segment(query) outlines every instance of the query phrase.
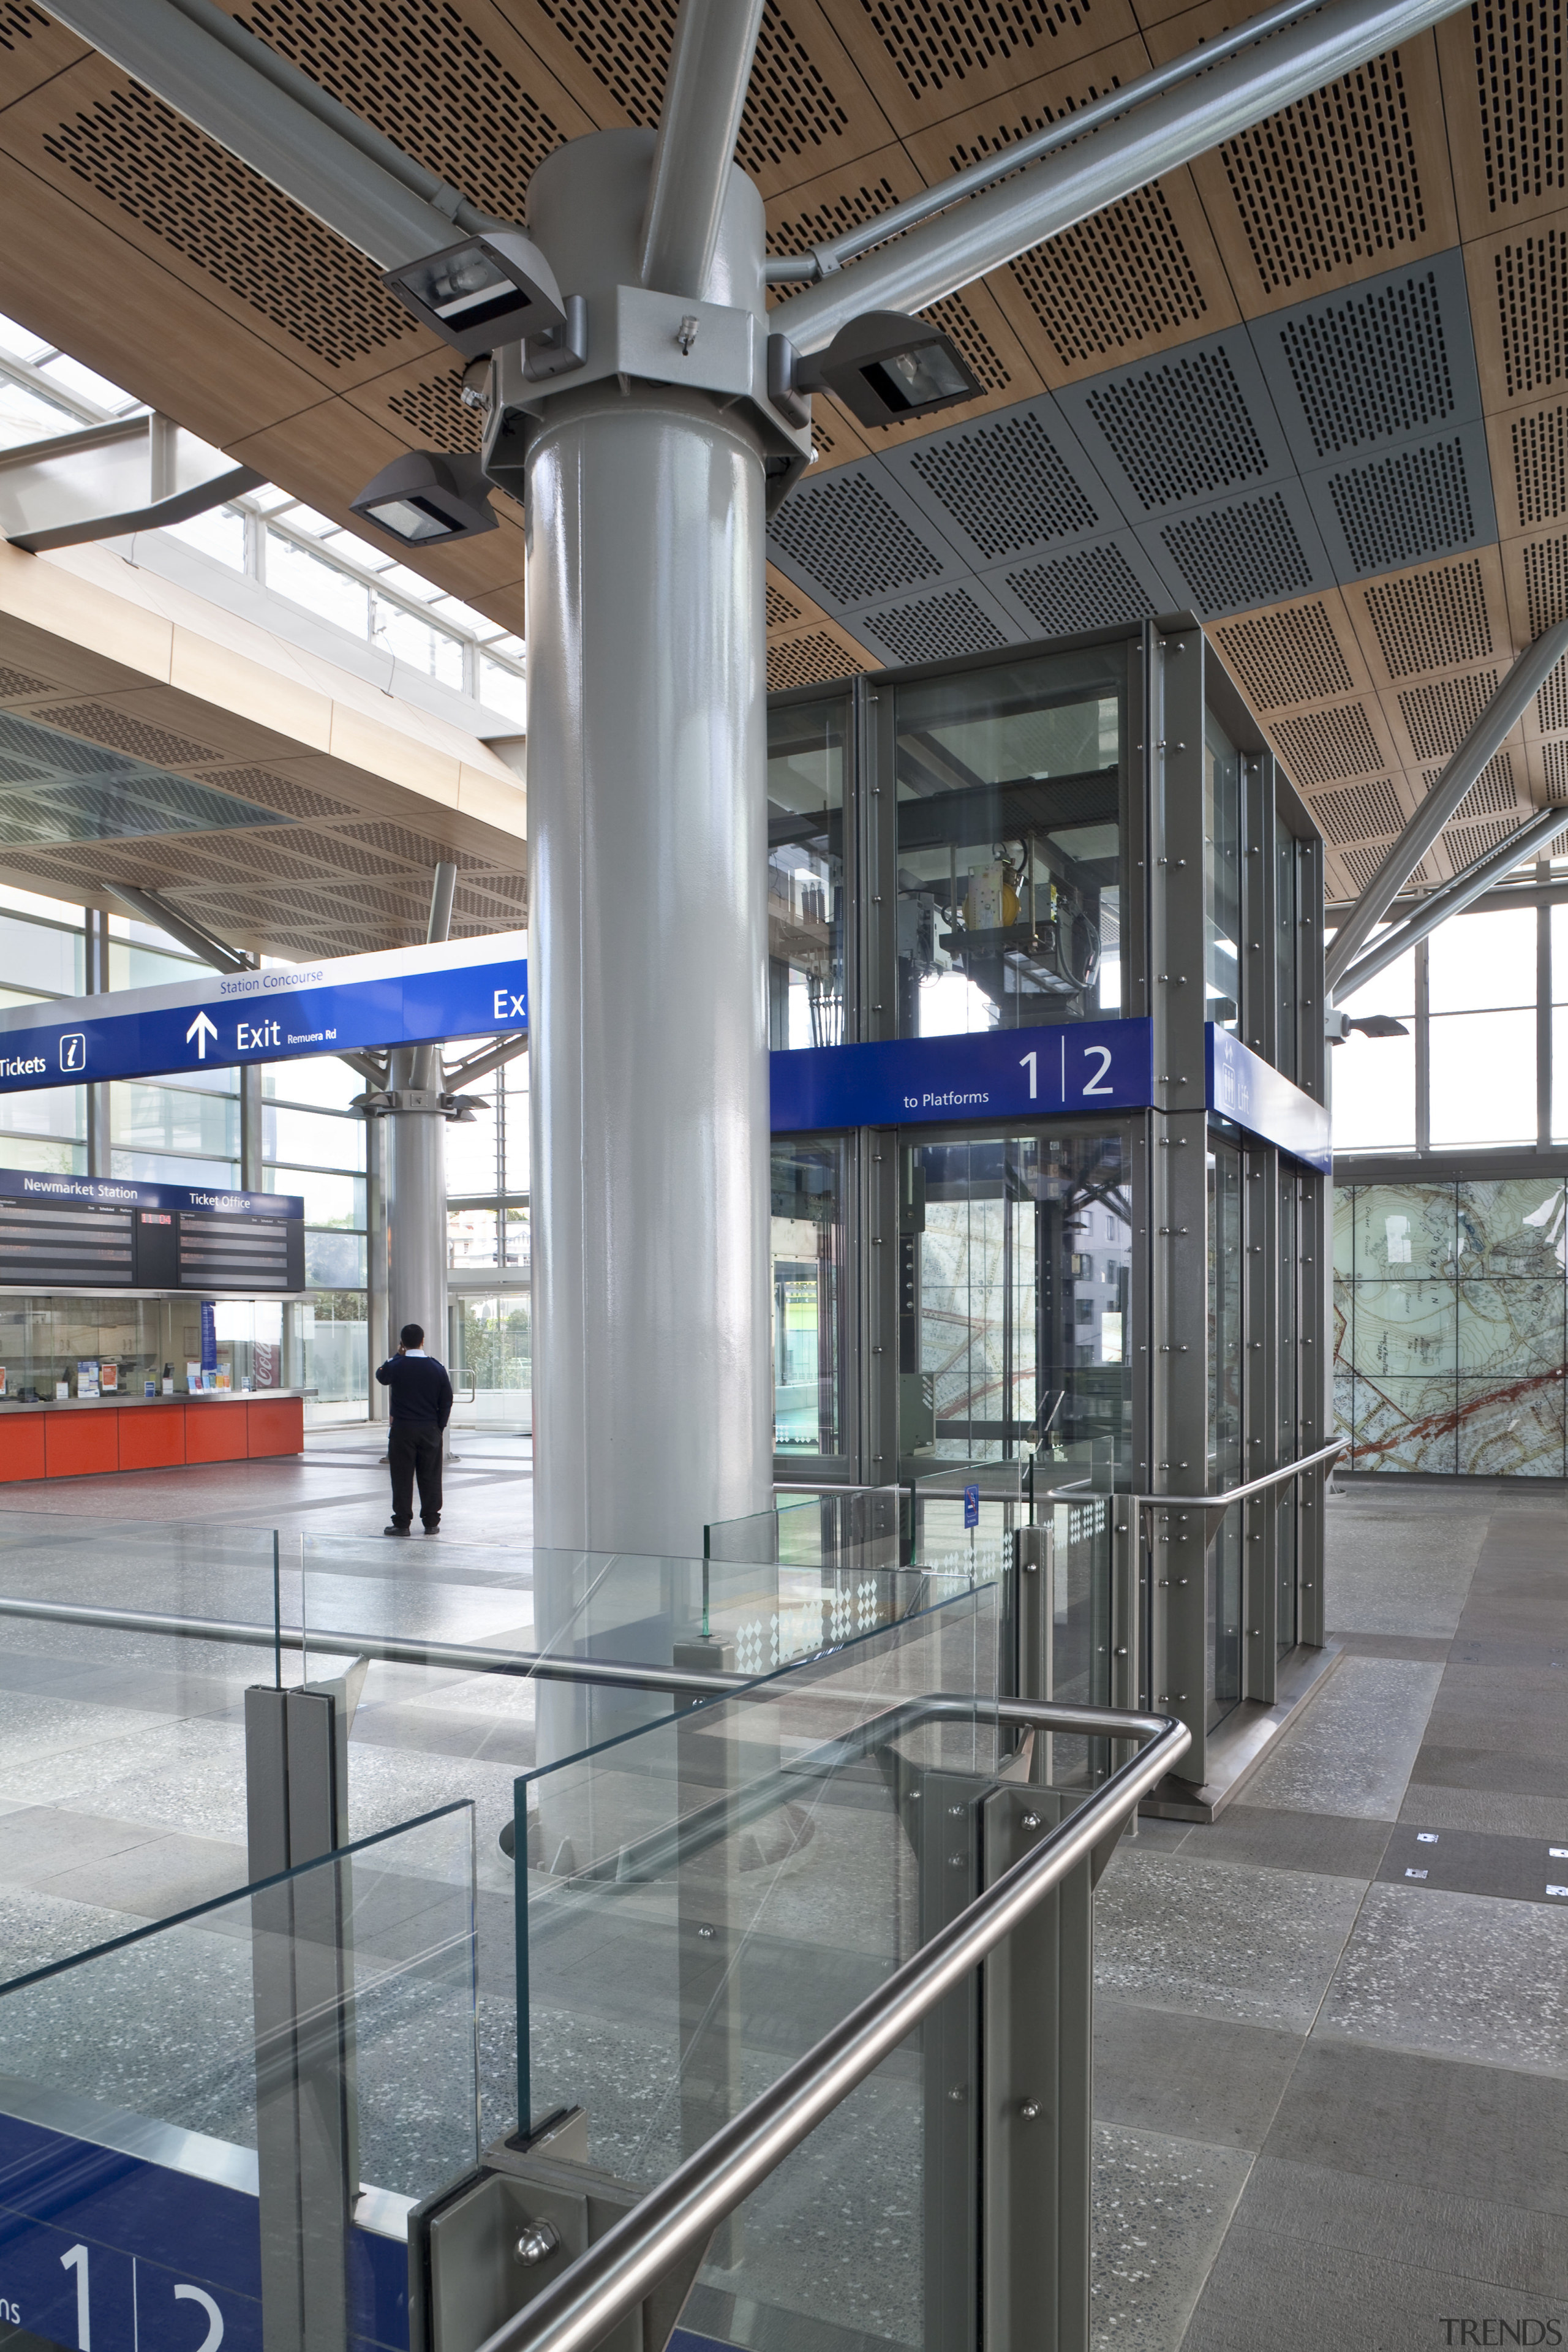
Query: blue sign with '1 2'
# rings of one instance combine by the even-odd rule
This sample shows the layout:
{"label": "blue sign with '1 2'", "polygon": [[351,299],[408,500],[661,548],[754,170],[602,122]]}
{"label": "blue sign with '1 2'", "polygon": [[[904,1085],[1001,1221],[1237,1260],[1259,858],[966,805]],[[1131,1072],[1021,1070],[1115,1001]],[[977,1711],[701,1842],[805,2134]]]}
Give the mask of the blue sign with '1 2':
{"label": "blue sign with '1 2'", "polygon": [[1145,1106],[1152,1097],[1152,1024],[1145,1017],[777,1052],[771,1055],[772,1123],[776,1132],[1130,1108]]}

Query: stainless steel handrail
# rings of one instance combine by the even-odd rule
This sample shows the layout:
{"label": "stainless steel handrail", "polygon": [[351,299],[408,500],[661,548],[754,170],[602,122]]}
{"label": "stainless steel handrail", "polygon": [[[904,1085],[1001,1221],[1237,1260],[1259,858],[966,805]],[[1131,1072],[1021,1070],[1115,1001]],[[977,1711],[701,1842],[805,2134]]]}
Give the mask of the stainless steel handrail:
{"label": "stainless steel handrail", "polygon": [[1253,1480],[1214,1496],[1184,1494],[1179,1492],[1148,1495],[1110,1489],[1091,1491],[1087,1496],[1080,1486],[1048,1489],[1037,1498],[1039,1502],[1101,1499],[1141,1509],[1178,1507],[1222,1511],[1290,1480],[1324,1462],[1350,1451],[1350,1439],[1339,1440]]}
{"label": "stainless steel handrail", "polygon": [[1184,1754],[1192,1740],[1188,1727],[1169,1717],[1097,1707],[1006,1699],[998,1704],[1005,1719],[1044,1730],[1149,1742],[1073,1813],[944,1928],[528,2305],[489,2337],[479,2352],[588,2352],[642,2301],[679,2257],[707,2242],[716,2226],[1021,1922],[1040,1900],[1107,1837]]}
{"label": "stainless steel handrail", "polygon": [[449,1643],[381,1637],[328,1628],[279,1628],[239,1622],[204,1620],[79,1604],[0,1598],[0,1615],[267,1649],[281,1648],[299,1653],[319,1650],[388,1662],[625,1688],[691,1697],[720,1696],[752,1688],[760,1677],[722,1672],[669,1668]]}

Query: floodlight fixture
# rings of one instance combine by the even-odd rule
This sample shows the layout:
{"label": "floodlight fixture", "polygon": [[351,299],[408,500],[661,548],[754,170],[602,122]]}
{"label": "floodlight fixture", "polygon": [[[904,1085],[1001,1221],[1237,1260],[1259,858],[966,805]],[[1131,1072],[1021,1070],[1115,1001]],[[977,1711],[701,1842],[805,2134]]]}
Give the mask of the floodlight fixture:
{"label": "floodlight fixture", "polygon": [[1334,1045],[1345,1042],[1352,1032],[1357,1032],[1374,1039],[1409,1036],[1408,1027],[1393,1016],[1384,1014],[1352,1017],[1339,1010],[1330,1010],[1325,1018],[1325,1029],[1328,1041]]}
{"label": "floodlight fixture", "polygon": [[412,451],[395,459],[381,470],[351,503],[351,509],[408,548],[423,549],[475,536],[499,527],[489,502],[489,485],[477,457]]}
{"label": "floodlight fixture", "polygon": [[395,295],[430,330],[468,358],[479,357],[501,345],[563,326],[566,315],[554,274],[541,250],[521,230],[498,225],[455,245],[386,271],[384,281]]}
{"label": "floodlight fixture", "polygon": [[817,390],[829,390],[865,425],[882,425],[922,417],[981,396],[984,389],[947,332],[926,319],[892,311],[878,311],[849,321],[822,353],[802,360],[782,334],[769,338],[769,394],[775,406],[795,424],[806,421],[803,395]]}

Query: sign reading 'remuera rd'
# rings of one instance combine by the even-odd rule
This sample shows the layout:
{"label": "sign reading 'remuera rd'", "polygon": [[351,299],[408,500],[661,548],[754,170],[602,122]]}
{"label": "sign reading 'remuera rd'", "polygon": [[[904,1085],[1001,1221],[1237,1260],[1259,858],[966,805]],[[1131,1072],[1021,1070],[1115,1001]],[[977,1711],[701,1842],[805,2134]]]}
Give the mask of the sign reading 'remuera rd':
{"label": "sign reading 'remuera rd'", "polygon": [[290,967],[199,977],[172,985],[25,1005],[0,1013],[0,1094],[91,1081],[174,1075],[195,1067],[228,1066],[517,1031],[528,1026],[526,934],[520,931]]}

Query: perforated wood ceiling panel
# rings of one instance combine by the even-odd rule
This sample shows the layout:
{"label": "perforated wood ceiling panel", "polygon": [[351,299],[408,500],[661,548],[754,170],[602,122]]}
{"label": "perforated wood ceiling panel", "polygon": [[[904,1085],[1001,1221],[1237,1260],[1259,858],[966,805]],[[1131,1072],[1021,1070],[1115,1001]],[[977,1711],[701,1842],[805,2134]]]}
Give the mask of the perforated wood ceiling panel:
{"label": "perforated wood ceiling panel", "polygon": [[[865,432],[828,400],[816,402],[817,465],[773,524],[768,614],[775,669],[809,683],[877,661],[921,657],[1194,604],[1282,750],[1286,727],[1324,793],[1377,781],[1412,799],[1443,697],[1407,717],[1398,698],[1499,673],[1528,636],[1568,607],[1568,209],[1562,80],[1565,0],[1477,0],[1474,6],[938,305],[984,390],[935,425]],[[458,400],[459,369],[390,301],[370,267],[21,0],[0,0],[0,194],[14,226],[0,268],[0,307],[333,514],[400,447],[473,448],[479,419]],[[774,250],[805,247],[1044,127],[1235,19],[1226,0],[769,0],[738,156],[763,188]],[[256,32],[475,201],[515,216],[539,160],[584,129],[658,119],[677,0],[225,0]],[[509,512],[504,530],[419,567],[509,627],[523,627],[521,533]],[[1554,681],[1531,719],[1533,735],[1568,738],[1568,698]],[[331,816],[304,805],[286,812],[329,831]]]}

